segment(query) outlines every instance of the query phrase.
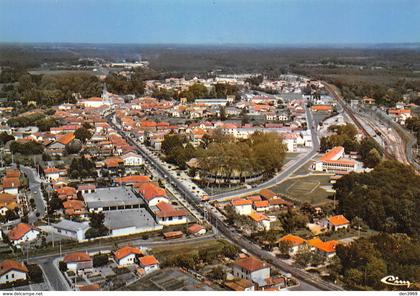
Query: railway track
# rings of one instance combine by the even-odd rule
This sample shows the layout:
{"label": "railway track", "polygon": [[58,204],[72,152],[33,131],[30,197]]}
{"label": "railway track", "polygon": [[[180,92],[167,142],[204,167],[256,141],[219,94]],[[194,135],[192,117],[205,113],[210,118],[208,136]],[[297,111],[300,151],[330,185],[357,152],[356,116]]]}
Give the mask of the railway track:
{"label": "railway track", "polygon": [[[329,92],[337,101],[341,106],[345,112],[351,119],[362,133],[364,136],[372,139],[375,140],[368,132],[355,115],[353,111],[337,92],[333,86],[325,82],[323,82],[325,86],[325,87]],[[384,154],[387,158],[391,159],[395,159],[394,155],[393,155],[388,151],[381,146],[379,146],[381,151],[380,152]],[[377,132],[375,129],[373,131]]]}

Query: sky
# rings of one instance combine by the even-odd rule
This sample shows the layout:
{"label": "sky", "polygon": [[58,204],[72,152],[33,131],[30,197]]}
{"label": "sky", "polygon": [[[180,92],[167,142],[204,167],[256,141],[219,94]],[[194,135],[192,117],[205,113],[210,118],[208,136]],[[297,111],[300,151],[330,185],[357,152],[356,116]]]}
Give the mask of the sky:
{"label": "sky", "polygon": [[296,44],[361,44],[420,42],[420,0],[0,0],[0,42],[57,42],[102,43],[174,44],[277,44],[281,45]]}

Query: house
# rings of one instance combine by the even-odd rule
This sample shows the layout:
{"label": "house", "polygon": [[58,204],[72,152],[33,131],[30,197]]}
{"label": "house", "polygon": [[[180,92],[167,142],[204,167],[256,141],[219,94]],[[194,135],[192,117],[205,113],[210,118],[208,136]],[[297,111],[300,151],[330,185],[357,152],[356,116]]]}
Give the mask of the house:
{"label": "house", "polygon": [[329,230],[336,231],[340,229],[346,229],[350,226],[350,222],[347,218],[342,215],[338,215],[327,218],[328,222],[328,224],[327,225]]}
{"label": "house", "polygon": [[123,159],[125,167],[126,166],[140,166],[144,164],[143,158],[139,155],[133,152],[129,152],[120,157]]}
{"label": "house", "polygon": [[249,280],[255,283],[260,284],[264,282],[268,278],[270,278],[270,267],[262,261],[252,256],[244,258],[240,258],[235,261],[232,266],[233,274],[236,278],[245,279]]}
{"label": "house", "polygon": [[5,216],[8,211],[15,211],[18,206],[16,202],[14,201],[8,202],[4,202],[0,201],[0,215]]}
{"label": "house", "polygon": [[327,257],[328,258],[335,256],[335,252],[336,248],[338,242],[336,240],[332,240],[325,242],[324,242],[318,238],[314,238],[312,239],[307,241],[307,243],[310,247],[312,251],[315,251]]}
{"label": "house", "polygon": [[146,274],[154,271],[159,269],[159,263],[157,259],[152,255],[148,255],[139,258],[139,263],[140,267],[144,269],[144,271]]}
{"label": "house", "polygon": [[3,189],[4,193],[10,194],[13,195],[18,195],[20,184],[21,186],[20,179],[16,177],[5,177],[4,176],[2,186],[3,184]]}
{"label": "house", "polygon": [[154,211],[156,217],[156,221],[160,224],[165,225],[171,225],[182,224],[187,223],[187,211],[183,209],[178,209],[174,208],[171,204],[161,201],[163,202],[159,202],[156,206],[157,210]]}
{"label": "house", "polygon": [[281,198],[274,198],[269,200],[270,208],[272,210],[281,209],[291,207],[293,206],[293,204]]}
{"label": "house", "polygon": [[134,264],[136,261],[138,256],[143,256],[143,252],[138,248],[134,247],[128,245],[121,248],[114,252],[114,258],[117,264],[121,266],[125,266]]}
{"label": "house", "polygon": [[92,258],[88,253],[80,252],[74,252],[68,254],[64,256],[63,261],[67,264],[67,268],[72,271],[76,271],[86,269],[91,269],[93,266],[93,262]]}
{"label": "house", "polygon": [[246,279],[235,279],[237,280],[228,281],[224,283],[225,286],[234,291],[254,291],[255,289],[255,285],[250,281]]}
{"label": "house", "polygon": [[260,189],[259,195],[264,199],[269,200],[274,198],[278,198],[279,196],[279,195],[268,189],[262,189],[261,191]]}
{"label": "house", "polygon": [[17,246],[23,243],[30,242],[36,239],[40,233],[40,231],[33,226],[28,224],[23,223],[19,223],[9,231],[8,236],[8,237],[10,241],[13,245]]}
{"label": "house", "polygon": [[18,262],[14,260],[6,259],[0,263],[0,284],[5,284],[14,282],[19,280],[23,281],[27,280],[28,274],[28,270],[26,266],[22,263]]}
{"label": "house", "polygon": [[285,243],[288,245],[289,249],[288,253],[289,253],[290,256],[293,256],[300,250],[304,247],[305,247],[306,240],[298,236],[290,234],[287,234],[279,239],[277,242],[277,243],[282,244],[280,243]]}
{"label": "house", "polygon": [[256,212],[252,212],[249,216],[260,228],[262,228],[267,231],[270,230],[270,219],[265,215],[261,213]]}
{"label": "house", "polygon": [[269,210],[270,206],[270,204],[268,200],[265,200],[261,201],[254,201],[253,204],[253,208],[258,212],[265,212]]}
{"label": "house", "polygon": [[71,199],[73,200],[70,200],[63,202],[64,212],[66,215],[71,216],[82,216],[86,214],[87,212],[86,206],[85,205],[83,201],[75,199]]}
{"label": "house", "polygon": [[149,206],[155,206],[159,203],[162,202],[169,203],[169,198],[167,197],[166,190],[158,186],[151,182],[147,183],[143,183],[139,184],[136,187],[138,191],[146,202],[147,202]]}
{"label": "house", "polygon": [[245,199],[235,199],[231,201],[231,203],[236,213],[240,215],[250,215],[252,212],[252,206],[253,202],[249,200]]}
{"label": "house", "polygon": [[150,178],[148,176],[142,175],[128,175],[130,176],[119,177],[114,179],[114,183],[121,185],[128,185],[132,186],[134,185],[138,186],[142,183],[146,183],[150,182]]}
{"label": "house", "polygon": [[44,171],[45,179],[49,181],[55,181],[59,179],[61,174],[65,173],[65,170],[60,169],[52,167],[48,167],[43,170]]}
{"label": "house", "polygon": [[204,235],[206,233],[206,229],[202,225],[196,224],[192,224],[194,225],[189,226],[187,231],[188,233],[189,234],[197,236],[202,235]]}
{"label": "house", "polygon": [[85,235],[86,231],[90,228],[89,224],[86,222],[77,222],[70,220],[64,219],[59,222],[51,225],[56,233],[62,236],[68,237],[68,238],[77,240],[78,242],[85,240]]}
{"label": "house", "polygon": [[75,188],[67,186],[62,187],[58,188],[54,191],[57,193],[59,199],[63,201],[70,199],[76,199],[77,197],[77,192]]}
{"label": "house", "polygon": [[56,155],[62,155],[65,150],[66,146],[72,142],[75,138],[75,137],[74,133],[68,133],[60,137],[55,141],[47,145],[47,149],[51,154]]}

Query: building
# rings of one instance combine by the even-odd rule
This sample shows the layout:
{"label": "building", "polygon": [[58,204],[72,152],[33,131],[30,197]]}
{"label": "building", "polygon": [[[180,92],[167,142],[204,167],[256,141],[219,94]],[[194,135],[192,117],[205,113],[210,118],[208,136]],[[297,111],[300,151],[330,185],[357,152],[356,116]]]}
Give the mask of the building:
{"label": "building", "polygon": [[86,222],[77,222],[70,220],[64,219],[59,222],[52,225],[55,232],[60,235],[63,236],[79,241],[79,242],[85,240],[85,235],[86,231],[90,228],[89,224]]}
{"label": "building", "polygon": [[14,282],[19,280],[23,281],[27,280],[28,274],[28,270],[26,266],[22,263],[18,262],[14,260],[6,259],[0,263],[0,284],[5,284]]}
{"label": "building", "polygon": [[340,229],[346,229],[350,226],[350,222],[347,218],[342,215],[338,215],[330,217],[326,220],[328,220],[328,229],[333,230],[331,231],[336,231]]}
{"label": "building", "polygon": [[335,256],[335,252],[336,248],[338,242],[335,240],[324,242],[318,238],[314,238],[312,239],[307,241],[307,244],[310,246],[311,250],[319,253],[327,257],[328,258]]}
{"label": "building", "polygon": [[253,291],[255,290],[255,286],[251,281],[241,278],[243,279],[232,280],[234,281],[228,281],[224,283],[225,285],[225,286],[234,291]]}
{"label": "building", "polygon": [[182,231],[171,231],[163,233],[164,238],[167,240],[181,238],[185,235],[184,234]]}
{"label": "building", "polygon": [[183,209],[178,209],[174,208],[171,204],[162,201],[157,204],[156,207],[152,207],[152,210],[157,207],[157,210],[154,210],[156,221],[160,224],[168,226],[169,225],[184,224],[188,222],[187,219],[187,211]]}
{"label": "building", "polygon": [[135,194],[133,190],[129,187],[122,186],[120,187],[115,187],[97,188],[93,191],[85,193],[82,193],[86,206],[90,212],[113,211],[127,209],[137,209],[146,207],[145,202]]}
{"label": "building", "polygon": [[121,248],[114,252],[114,258],[117,264],[121,266],[127,266],[136,263],[138,257],[144,255],[142,251],[138,248],[130,246],[125,246]]}
{"label": "building", "polygon": [[22,223],[20,223],[13,227],[8,234],[8,237],[11,243],[16,246],[19,246],[20,244],[30,242],[36,240],[38,236],[41,232],[33,226],[28,224]]}
{"label": "building", "polygon": [[306,240],[298,236],[290,234],[287,234],[278,240],[277,243],[282,244],[280,243],[285,243],[288,245],[289,249],[288,253],[289,253],[290,256],[294,256],[298,251],[305,247]]}
{"label": "building", "polygon": [[147,255],[149,256],[144,256],[139,258],[139,263],[140,267],[144,269],[145,274],[147,274],[154,271],[159,269],[159,261],[152,255]]}
{"label": "building", "polygon": [[158,186],[151,182],[147,183],[143,183],[139,184],[136,187],[139,193],[148,204],[150,206],[155,206],[159,203],[162,202],[169,203],[169,199],[167,196],[166,190]]}
{"label": "building", "polygon": [[232,270],[233,268],[233,275],[238,278],[245,279],[249,280],[262,286],[266,279],[270,278],[270,267],[260,260],[252,256],[238,259],[233,263]]}
{"label": "building", "polygon": [[338,172],[348,172],[355,171],[359,170],[360,165],[357,161],[350,159],[344,159],[344,147],[338,146],[333,148],[327,152],[321,157],[319,161],[315,162],[315,166],[314,167],[315,171]]}
{"label": "building", "polygon": [[13,195],[18,195],[20,184],[21,186],[20,179],[16,177],[5,177],[4,176],[2,186],[3,184],[3,189],[4,193],[10,194]]}
{"label": "building", "polygon": [[93,262],[92,258],[88,253],[80,252],[74,252],[68,254],[64,256],[63,261],[63,262],[67,264],[67,268],[72,271],[76,271],[80,270],[89,269],[93,268]]}
{"label": "building", "polygon": [[109,235],[114,237],[119,236],[123,236],[146,232],[161,230],[163,226],[157,223],[154,218],[148,210],[144,208],[136,208],[134,209],[126,209],[110,211],[105,211],[104,225],[110,230]]}
{"label": "building", "polygon": [[261,213],[256,212],[252,212],[249,216],[256,224],[258,227],[263,229],[267,231],[270,230],[271,223],[269,218],[265,215]]}
{"label": "building", "polygon": [[207,231],[206,228],[201,225],[197,224],[192,224],[194,225],[189,226],[187,230],[188,234],[196,236],[198,236],[206,234]]}
{"label": "building", "polygon": [[143,158],[139,155],[133,152],[131,152],[124,154],[121,158],[123,159],[125,167],[126,166],[140,166],[144,164]]}
{"label": "building", "polygon": [[234,199],[236,200],[232,200],[231,203],[236,213],[240,215],[250,215],[252,212],[252,201],[245,199]]}
{"label": "building", "polygon": [[333,107],[330,105],[314,105],[310,107],[313,112],[331,112],[333,111]]}
{"label": "building", "polygon": [[253,204],[253,208],[258,212],[265,212],[269,210],[270,208],[270,204],[268,200],[264,200],[260,201],[254,201]]}

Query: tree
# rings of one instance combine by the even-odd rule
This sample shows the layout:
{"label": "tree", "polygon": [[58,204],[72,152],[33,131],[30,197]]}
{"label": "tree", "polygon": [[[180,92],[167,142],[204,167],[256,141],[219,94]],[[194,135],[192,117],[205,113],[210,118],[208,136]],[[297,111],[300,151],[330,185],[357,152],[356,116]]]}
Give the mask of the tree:
{"label": "tree", "polygon": [[376,148],[372,148],[369,152],[364,162],[367,167],[371,168],[375,168],[380,162],[382,158],[381,155]]}
{"label": "tree", "polygon": [[77,139],[76,139],[72,141],[65,146],[65,149],[68,154],[76,154],[80,152],[82,148],[82,144],[81,140]]}
{"label": "tree", "polygon": [[107,254],[97,253],[99,254],[95,254],[92,259],[93,259],[93,267],[98,267],[106,265],[108,263],[109,259]]}
{"label": "tree", "polygon": [[75,138],[80,140],[82,143],[86,143],[87,140],[91,138],[93,134],[86,128],[84,127],[79,127],[75,132]]}
{"label": "tree", "polygon": [[73,159],[70,165],[68,172],[71,178],[86,178],[91,177],[96,178],[97,176],[96,167],[94,162],[82,156],[83,157],[77,157]]}
{"label": "tree", "polygon": [[10,135],[5,132],[1,132],[3,133],[0,133],[0,145],[2,145],[2,146],[6,144],[6,143],[10,141],[14,141],[15,140],[14,136]]}
{"label": "tree", "polygon": [[311,262],[312,258],[312,253],[310,250],[306,249],[300,249],[296,254],[294,258],[296,264],[301,267],[304,268],[308,266]]}
{"label": "tree", "polygon": [[217,280],[221,280],[221,281],[225,280],[225,272],[223,267],[219,265],[212,269],[210,274],[212,279]]}
{"label": "tree", "polygon": [[280,255],[284,258],[289,258],[290,256],[289,252],[291,247],[291,242],[289,241],[280,241],[279,244],[279,249]]}
{"label": "tree", "polygon": [[352,174],[344,176],[333,185],[336,192],[336,197],[339,202],[339,211],[344,214],[347,218],[352,219],[356,216],[362,218],[369,227],[379,231],[389,231],[406,233],[410,235],[419,235],[420,231],[420,219],[418,210],[420,207],[420,177],[415,173],[411,167],[400,163],[396,161],[382,161],[373,171],[363,174]]}

